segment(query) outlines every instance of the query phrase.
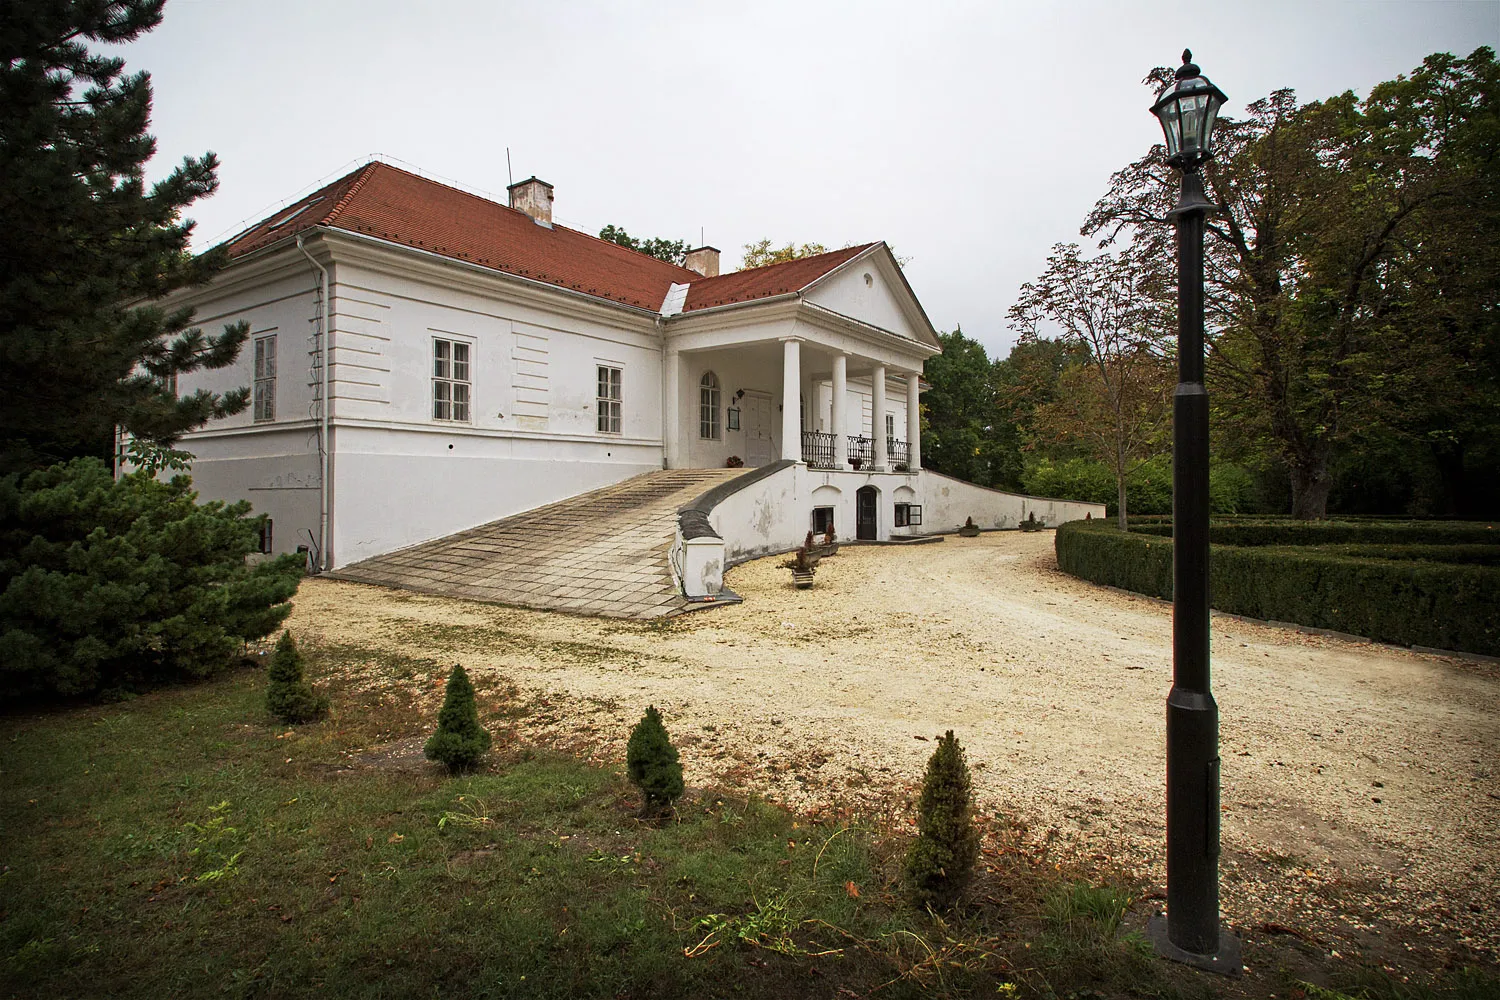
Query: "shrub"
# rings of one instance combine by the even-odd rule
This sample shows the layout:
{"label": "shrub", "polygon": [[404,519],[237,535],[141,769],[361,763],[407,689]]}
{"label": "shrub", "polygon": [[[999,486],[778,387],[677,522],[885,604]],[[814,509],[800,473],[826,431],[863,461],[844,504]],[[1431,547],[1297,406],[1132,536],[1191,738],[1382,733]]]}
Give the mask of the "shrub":
{"label": "shrub", "polygon": [[249,516],[250,504],[198,503],[185,475],[163,483],[139,472],[116,479],[108,466],[95,459],[77,459],[26,475],[0,478],[0,697],[56,698],[121,693],[207,676],[229,665],[246,642],[271,634],[286,617],[301,574],[301,560],[289,555],[248,568],[244,558],[256,548],[258,520]]}
{"label": "shrub", "polygon": [[267,709],[276,717],[286,722],[295,724],[312,721],[323,716],[329,708],[328,698],[315,692],[304,679],[302,659],[289,630],[282,633],[270,662],[268,671],[270,683],[267,692]]}
{"label": "shrub", "polygon": [[630,781],[640,789],[644,798],[642,813],[664,813],[684,791],[683,775],[678,752],[671,742],[659,711],[650,705],[633,730],[627,744],[627,771]]}
{"label": "shrub", "polygon": [[473,767],[491,745],[491,736],[479,723],[474,690],[463,667],[456,663],[447,681],[444,703],[440,711],[438,730],[425,744],[424,753],[427,758],[445,764],[451,773],[458,773]]}
{"label": "shrub", "polygon": [[973,823],[971,778],[963,750],[950,729],[939,741],[936,749],[929,761],[919,802],[918,821],[919,836],[909,851],[905,864],[906,883],[912,898],[920,905],[938,908],[951,907],[971,879],[979,848],[979,834]]}
{"label": "shrub", "polygon": [[[1457,523],[1283,524],[1215,524],[1209,533],[1214,540],[1226,537],[1260,544],[1210,546],[1210,601],[1220,611],[1357,634],[1379,641],[1490,654],[1500,653],[1500,547],[1459,542],[1438,545],[1432,539],[1490,538],[1489,526]],[[1170,600],[1173,592],[1172,540],[1143,529],[1124,533],[1100,521],[1068,523],[1059,527],[1054,543],[1059,568],[1080,578]],[[1381,547],[1342,544],[1293,546],[1267,543],[1274,538],[1301,537],[1312,541],[1359,538],[1385,540]],[[1389,539],[1406,539],[1423,543],[1407,547],[1393,544]]]}

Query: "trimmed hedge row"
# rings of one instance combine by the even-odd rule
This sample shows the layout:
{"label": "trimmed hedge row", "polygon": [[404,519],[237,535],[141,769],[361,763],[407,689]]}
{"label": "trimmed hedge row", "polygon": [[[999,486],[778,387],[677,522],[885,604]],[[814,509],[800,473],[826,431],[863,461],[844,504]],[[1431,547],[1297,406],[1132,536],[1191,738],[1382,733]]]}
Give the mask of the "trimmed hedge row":
{"label": "trimmed hedge row", "polygon": [[[1362,635],[1378,641],[1500,655],[1500,566],[1475,560],[1459,563],[1429,561],[1421,558],[1369,558],[1312,547],[1212,545],[1210,555],[1210,602],[1221,611]],[[1103,521],[1078,521],[1059,526],[1054,539],[1059,568],[1082,579],[1170,600],[1172,596],[1172,540],[1141,532],[1122,533]]]}
{"label": "trimmed hedge row", "polygon": [[[1368,545],[1393,546],[1423,545],[1436,546],[1459,545],[1500,546],[1500,529],[1491,523],[1440,521],[1412,522],[1378,521],[1220,520],[1216,518],[1210,525],[1211,543],[1232,546],[1279,546]],[[1150,518],[1132,522],[1132,531],[1162,537],[1172,537],[1171,519]]]}

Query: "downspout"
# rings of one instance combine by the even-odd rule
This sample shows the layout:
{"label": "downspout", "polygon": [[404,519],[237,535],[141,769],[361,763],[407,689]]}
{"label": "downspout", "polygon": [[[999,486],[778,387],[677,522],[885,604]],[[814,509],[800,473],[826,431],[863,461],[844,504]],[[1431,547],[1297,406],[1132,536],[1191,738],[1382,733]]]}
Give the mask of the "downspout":
{"label": "downspout", "polygon": [[329,483],[331,447],[329,436],[330,422],[329,418],[330,404],[329,392],[330,346],[331,333],[328,270],[304,247],[304,236],[298,233],[296,246],[320,274],[320,312],[319,316],[321,353],[320,422],[320,505],[318,571],[325,572],[332,568],[328,534],[330,515],[330,502]]}
{"label": "downspout", "polygon": [[675,388],[668,385],[668,364],[665,325],[665,318],[658,314],[655,318],[655,324],[660,338],[661,348],[660,381],[662,390],[659,408],[660,434],[663,451],[662,462],[662,469],[669,469],[668,458],[667,394]]}

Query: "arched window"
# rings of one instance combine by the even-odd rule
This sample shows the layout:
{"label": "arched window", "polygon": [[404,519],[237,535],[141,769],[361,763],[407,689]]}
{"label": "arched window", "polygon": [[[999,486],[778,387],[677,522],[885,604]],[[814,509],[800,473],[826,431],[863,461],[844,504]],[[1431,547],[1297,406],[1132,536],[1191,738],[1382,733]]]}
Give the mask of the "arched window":
{"label": "arched window", "polygon": [[710,370],[704,374],[700,382],[700,437],[704,439],[719,440],[721,436],[720,425],[720,386],[718,377]]}

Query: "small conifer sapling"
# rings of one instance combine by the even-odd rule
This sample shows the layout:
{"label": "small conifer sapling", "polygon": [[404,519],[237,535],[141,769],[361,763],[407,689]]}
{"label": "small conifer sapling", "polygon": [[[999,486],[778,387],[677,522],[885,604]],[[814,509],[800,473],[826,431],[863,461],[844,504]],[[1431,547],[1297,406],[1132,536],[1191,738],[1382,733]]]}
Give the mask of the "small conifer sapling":
{"label": "small conifer sapling", "polygon": [[289,631],[284,631],[279,639],[269,665],[269,686],[267,692],[267,709],[277,718],[288,723],[304,723],[320,718],[328,711],[329,699],[315,692],[304,678],[302,658]]}
{"label": "small conifer sapling", "polygon": [[659,712],[654,706],[650,706],[632,732],[627,745],[627,771],[629,778],[642,792],[644,799],[642,813],[647,815],[664,813],[684,790],[683,774],[678,752],[671,742]]}
{"label": "small conifer sapling", "polygon": [[479,723],[474,690],[463,667],[456,663],[447,681],[444,703],[440,711],[438,730],[425,744],[424,752],[427,758],[444,764],[454,774],[472,768],[489,748],[492,736]]}
{"label": "small conifer sapling", "polygon": [[979,835],[972,818],[972,782],[963,749],[950,729],[939,741],[936,749],[929,761],[919,803],[918,838],[909,851],[905,865],[906,884],[912,897],[919,905],[940,909],[951,908],[971,879],[979,848]]}

